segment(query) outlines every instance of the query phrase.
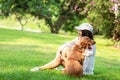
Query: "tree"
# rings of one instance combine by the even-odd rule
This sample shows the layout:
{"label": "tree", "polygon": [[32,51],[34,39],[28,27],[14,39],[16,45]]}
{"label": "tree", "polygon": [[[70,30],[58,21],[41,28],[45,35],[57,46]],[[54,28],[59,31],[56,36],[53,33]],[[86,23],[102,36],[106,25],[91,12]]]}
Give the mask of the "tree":
{"label": "tree", "polygon": [[88,18],[95,27],[97,29],[98,33],[106,35],[104,36],[108,38],[113,38],[115,40],[119,41],[120,39],[120,11],[119,13],[120,9],[120,2],[117,0],[108,0],[110,1],[106,0],[102,1],[104,0],[98,0],[93,2],[90,4],[94,4],[92,6],[90,5],[87,6],[89,11]]}
{"label": "tree", "polygon": [[[83,14],[83,13],[85,9],[86,4],[87,6],[86,0],[23,0],[25,1],[17,0],[0,0],[0,2],[1,8],[0,6],[1,11],[5,16],[9,16],[13,14],[21,14],[19,15],[23,14],[22,15],[21,17],[20,15],[18,20],[22,19],[20,18],[26,15],[26,14],[30,14],[40,19],[44,19],[49,28],[50,28],[52,34],[53,33],[58,33],[62,26],[64,26],[64,27],[72,29],[75,25],[79,23],[80,22],[74,22],[74,20],[79,20],[83,19],[86,15],[87,14]],[[68,27],[67,23],[68,24],[72,24],[70,23],[76,23]]]}

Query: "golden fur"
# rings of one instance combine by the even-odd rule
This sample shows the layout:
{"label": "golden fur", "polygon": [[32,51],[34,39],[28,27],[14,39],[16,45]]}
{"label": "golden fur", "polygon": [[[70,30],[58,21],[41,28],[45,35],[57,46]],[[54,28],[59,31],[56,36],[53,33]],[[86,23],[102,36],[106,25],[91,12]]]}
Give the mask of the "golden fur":
{"label": "golden fur", "polygon": [[66,67],[65,68],[63,71],[63,73],[77,77],[81,76],[83,73],[83,69],[82,64],[83,66],[84,56],[83,55],[86,48],[88,48],[95,43],[92,39],[91,41],[88,37],[82,37],[81,40],[79,40],[75,43],[71,49],[68,47],[64,48],[64,50],[62,52],[62,58],[64,62],[64,64],[62,64]]}

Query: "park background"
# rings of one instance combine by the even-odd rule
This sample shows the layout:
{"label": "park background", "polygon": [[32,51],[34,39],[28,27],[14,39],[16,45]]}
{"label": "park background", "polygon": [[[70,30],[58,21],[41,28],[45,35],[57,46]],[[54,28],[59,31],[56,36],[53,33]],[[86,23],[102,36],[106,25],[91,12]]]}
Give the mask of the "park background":
{"label": "park background", "polygon": [[[0,0],[0,80],[55,80],[90,80],[119,80],[120,78],[120,43],[120,2],[117,0],[62,0],[27,0],[23,1],[19,0]],[[36,72],[35,73],[31,72],[30,73],[30,69],[34,67],[43,65],[52,60],[55,56],[57,50],[59,46],[67,42],[73,40],[77,35],[77,31],[73,29],[75,28],[73,27],[78,26],[84,22],[89,22],[94,27],[94,31],[93,32],[96,43],[97,49],[95,60],[95,73],[94,75],[90,75],[84,76],[80,78],[76,78],[62,74],[61,71],[52,70],[48,70]]]}

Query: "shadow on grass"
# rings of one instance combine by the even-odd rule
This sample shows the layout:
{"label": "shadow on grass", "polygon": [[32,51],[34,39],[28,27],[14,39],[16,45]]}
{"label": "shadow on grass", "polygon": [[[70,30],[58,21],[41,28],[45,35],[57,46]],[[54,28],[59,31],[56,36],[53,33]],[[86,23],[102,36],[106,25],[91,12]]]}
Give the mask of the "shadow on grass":
{"label": "shadow on grass", "polygon": [[62,74],[61,71],[51,70],[46,70],[42,71],[35,72],[25,71],[15,71],[7,73],[0,73],[1,80],[119,80],[120,78],[120,77],[116,76],[116,74],[110,74],[105,72],[103,73],[99,73],[92,75],[86,75],[82,77],[78,78],[73,77]]}
{"label": "shadow on grass", "polygon": [[0,73],[1,79],[2,80],[70,80],[69,76],[67,79],[67,76],[61,74],[61,72],[57,72],[54,70],[46,70],[44,71],[33,72],[27,71],[15,71],[7,73]]}

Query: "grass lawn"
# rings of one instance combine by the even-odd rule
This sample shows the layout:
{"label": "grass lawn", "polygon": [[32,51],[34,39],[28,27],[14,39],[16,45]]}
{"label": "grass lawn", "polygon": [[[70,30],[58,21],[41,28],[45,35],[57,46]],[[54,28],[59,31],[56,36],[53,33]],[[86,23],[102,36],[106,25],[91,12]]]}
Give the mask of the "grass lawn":
{"label": "grass lawn", "polygon": [[95,39],[97,43],[97,49],[95,61],[95,66],[94,75],[87,75],[80,78],[75,78],[70,76],[64,75],[61,72],[54,69],[52,70],[47,70],[35,72],[30,72],[30,69],[34,67],[43,65],[50,61],[54,58],[58,47],[66,42],[71,40],[75,38],[76,36],[63,35],[57,34],[59,35],[54,34],[42,33],[37,33],[25,32],[14,30],[9,30],[0,28],[0,80],[120,80],[120,50],[111,47],[112,43],[110,40],[106,39],[101,36],[95,36]]}

